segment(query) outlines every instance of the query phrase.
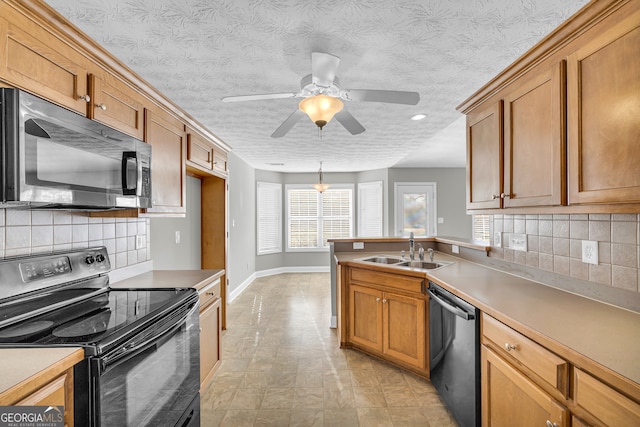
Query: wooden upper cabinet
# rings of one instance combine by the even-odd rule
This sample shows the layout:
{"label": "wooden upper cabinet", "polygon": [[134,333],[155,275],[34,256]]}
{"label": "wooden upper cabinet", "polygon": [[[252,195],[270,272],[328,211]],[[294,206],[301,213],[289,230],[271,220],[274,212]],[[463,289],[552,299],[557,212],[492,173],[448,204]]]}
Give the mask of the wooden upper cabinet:
{"label": "wooden upper cabinet", "polygon": [[502,179],[502,124],[503,103],[499,101],[480,110],[474,111],[467,115],[467,200],[466,209],[480,209],[501,208],[501,195],[503,186]]}
{"label": "wooden upper cabinet", "polygon": [[140,139],[144,138],[144,109],[142,101],[143,99],[140,94],[120,80],[112,76],[105,76],[102,78],[92,73],[89,77],[91,98],[91,104],[89,110],[89,117],[119,130]]}
{"label": "wooden upper cabinet", "polygon": [[634,10],[618,22],[605,21],[592,29],[593,35],[568,57],[568,104],[569,204],[618,203],[640,203],[640,10]]}
{"label": "wooden upper cabinet", "polygon": [[187,152],[187,160],[202,168],[209,171],[214,168],[214,147],[207,139],[192,131],[187,134],[188,147]]}
{"label": "wooden upper cabinet", "polygon": [[152,111],[145,108],[145,136],[144,140],[152,145],[152,159],[151,163],[152,177],[152,208],[147,209],[146,213],[150,214],[175,215],[182,216],[186,214],[186,135],[184,124],[177,118],[160,110]]}
{"label": "wooden upper cabinet", "polygon": [[[14,86],[30,92],[82,114],[86,116],[88,103],[90,99],[87,84],[87,60],[63,41],[20,13],[13,12],[9,19],[0,18],[0,79]],[[3,13],[8,6],[3,5],[1,9]]]}
{"label": "wooden upper cabinet", "polygon": [[214,161],[213,165],[214,171],[220,175],[227,176],[228,174],[228,160],[227,153],[223,150],[218,147],[214,147]]}
{"label": "wooden upper cabinet", "polygon": [[549,206],[566,204],[566,159],[565,104],[565,62],[561,61],[543,70],[534,69],[529,75],[512,83],[504,97],[504,180],[503,207]]}

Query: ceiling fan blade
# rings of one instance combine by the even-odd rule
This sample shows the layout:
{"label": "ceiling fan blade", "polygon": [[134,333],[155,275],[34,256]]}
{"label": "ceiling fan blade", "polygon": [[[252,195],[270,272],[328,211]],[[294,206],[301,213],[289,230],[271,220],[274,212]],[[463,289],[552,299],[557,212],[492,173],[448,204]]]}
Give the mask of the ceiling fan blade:
{"label": "ceiling fan blade", "polygon": [[329,87],[334,82],[336,71],[340,62],[340,58],[329,54],[318,52],[313,52],[311,57],[312,65],[312,82],[317,85],[323,87]]}
{"label": "ceiling fan blade", "polygon": [[306,114],[298,109],[297,109],[275,130],[271,136],[273,138],[278,138],[282,137],[288,133],[291,128]]}
{"label": "ceiling fan blade", "polygon": [[355,119],[347,110],[343,108],[342,110],[335,114],[334,118],[346,128],[352,135],[356,135],[361,133],[365,131],[365,129],[360,122]]}
{"label": "ceiling fan blade", "polygon": [[354,101],[375,102],[392,103],[412,105],[416,105],[420,99],[419,93],[415,92],[378,90],[358,89],[345,89],[344,92],[345,98]]}
{"label": "ceiling fan blade", "polygon": [[233,102],[248,101],[263,100],[276,99],[293,98],[297,96],[297,93],[275,93],[271,94],[246,95],[240,96],[232,96],[220,98],[222,102]]}

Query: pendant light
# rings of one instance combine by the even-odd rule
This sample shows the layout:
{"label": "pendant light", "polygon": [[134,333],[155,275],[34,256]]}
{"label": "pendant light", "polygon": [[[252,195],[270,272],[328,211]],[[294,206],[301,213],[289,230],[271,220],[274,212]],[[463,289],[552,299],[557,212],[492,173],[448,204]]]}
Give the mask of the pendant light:
{"label": "pendant light", "polygon": [[322,161],[320,161],[320,167],[318,172],[319,176],[319,180],[317,184],[313,184],[313,188],[319,192],[322,193],[328,189],[329,185],[323,182]]}
{"label": "pendant light", "polygon": [[320,94],[303,99],[299,104],[299,109],[308,115],[312,122],[316,124],[320,130],[333,118],[335,114],[342,110],[343,106],[343,102],[340,99],[322,94]]}

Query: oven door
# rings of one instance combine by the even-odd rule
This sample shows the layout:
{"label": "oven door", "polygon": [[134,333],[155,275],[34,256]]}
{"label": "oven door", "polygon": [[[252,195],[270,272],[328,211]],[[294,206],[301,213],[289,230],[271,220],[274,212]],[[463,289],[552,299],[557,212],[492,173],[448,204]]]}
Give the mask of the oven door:
{"label": "oven door", "polygon": [[186,314],[175,314],[155,323],[151,329],[140,332],[109,353],[89,360],[93,386],[90,394],[93,395],[92,425],[105,427],[118,426],[184,426],[199,425],[199,380],[200,376],[199,355],[199,321],[198,302],[194,301]]}

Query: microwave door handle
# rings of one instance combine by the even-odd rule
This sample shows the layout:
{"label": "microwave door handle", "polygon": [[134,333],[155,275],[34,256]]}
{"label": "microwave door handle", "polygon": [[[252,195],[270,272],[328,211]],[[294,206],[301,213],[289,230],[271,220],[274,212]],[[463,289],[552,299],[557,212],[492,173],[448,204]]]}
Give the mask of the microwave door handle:
{"label": "microwave door handle", "polygon": [[[121,170],[122,184],[122,189],[123,195],[136,195],[138,189],[142,186],[140,185],[141,175],[141,165],[137,158],[137,153],[134,151],[125,151],[123,153]],[[130,188],[129,181],[129,170],[135,170],[135,177],[131,180],[134,184],[134,186]],[[133,162],[136,167],[131,169],[129,165]]]}

